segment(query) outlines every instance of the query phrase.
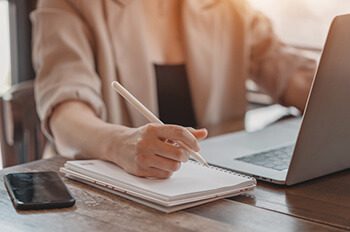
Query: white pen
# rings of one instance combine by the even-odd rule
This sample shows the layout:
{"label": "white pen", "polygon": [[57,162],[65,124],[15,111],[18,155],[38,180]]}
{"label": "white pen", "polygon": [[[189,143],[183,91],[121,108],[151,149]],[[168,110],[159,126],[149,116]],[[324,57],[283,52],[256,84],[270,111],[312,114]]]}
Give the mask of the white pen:
{"label": "white pen", "polygon": [[[137,99],[117,81],[113,81],[112,84],[113,89],[116,91],[126,100],[132,105],[134,106],[136,110],[137,110],[152,123],[165,124],[159,119],[148,109]],[[180,141],[176,141],[179,145],[189,151],[191,155],[191,157],[200,163],[206,166],[208,166],[207,162],[199,153],[194,151],[189,147],[185,144]]]}

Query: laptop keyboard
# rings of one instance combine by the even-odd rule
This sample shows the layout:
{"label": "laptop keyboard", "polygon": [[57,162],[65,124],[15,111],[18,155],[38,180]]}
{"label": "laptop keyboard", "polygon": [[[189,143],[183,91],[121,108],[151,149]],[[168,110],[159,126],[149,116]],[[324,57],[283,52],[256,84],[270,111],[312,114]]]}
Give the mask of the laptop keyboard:
{"label": "laptop keyboard", "polygon": [[237,160],[252,164],[269,168],[280,171],[287,169],[288,169],[292,154],[294,146],[295,145],[290,145],[288,146],[287,146],[271,150],[255,154],[241,157],[235,159]]}

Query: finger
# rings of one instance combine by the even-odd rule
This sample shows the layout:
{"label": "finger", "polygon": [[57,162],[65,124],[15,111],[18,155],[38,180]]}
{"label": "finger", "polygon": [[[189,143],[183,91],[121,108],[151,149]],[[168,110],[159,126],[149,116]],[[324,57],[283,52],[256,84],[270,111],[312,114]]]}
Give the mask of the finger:
{"label": "finger", "polygon": [[180,141],[185,144],[193,150],[195,151],[199,151],[199,146],[196,137],[185,128],[180,126],[174,125],[162,125],[162,126],[158,128],[157,132],[160,139],[164,138],[169,139],[175,141]]}
{"label": "finger", "polygon": [[151,155],[145,155],[139,154],[141,155],[138,155],[136,160],[139,166],[143,168],[150,168],[150,167],[159,169],[161,170],[173,172],[179,169],[181,165],[181,162],[166,158],[155,154]]}
{"label": "finger", "polygon": [[185,162],[188,161],[189,157],[190,154],[185,150],[177,146],[175,146],[164,141],[159,140],[157,141],[156,141],[151,151],[158,155],[162,156],[166,158],[181,162]]}
{"label": "finger", "polygon": [[165,179],[170,177],[171,176],[173,172],[163,170],[151,167],[149,168],[141,168],[141,167],[137,169],[133,174],[140,177],[151,178]]}
{"label": "finger", "polygon": [[208,133],[207,129],[204,128],[200,129],[196,129],[189,127],[188,130],[195,136],[197,140],[201,140],[205,139],[208,135]]}
{"label": "finger", "polygon": [[166,171],[152,167],[147,170],[147,176],[148,178],[152,178],[165,179],[171,177],[171,176],[173,173],[174,172]]}

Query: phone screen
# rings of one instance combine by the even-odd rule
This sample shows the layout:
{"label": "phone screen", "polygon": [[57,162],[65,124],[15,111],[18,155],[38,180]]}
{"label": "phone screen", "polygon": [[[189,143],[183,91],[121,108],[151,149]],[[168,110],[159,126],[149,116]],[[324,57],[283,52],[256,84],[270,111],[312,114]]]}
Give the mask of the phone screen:
{"label": "phone screen", "polygon": [[56,208],[69,207],[74,205],[75,201],[69,192],[65,185],[60,178],[57,173],[53,172],[33,172],[29,173],[14,173],[5,175],[5,184],[11,198],[13,202],[15,207],[19,209],[39,209]]}

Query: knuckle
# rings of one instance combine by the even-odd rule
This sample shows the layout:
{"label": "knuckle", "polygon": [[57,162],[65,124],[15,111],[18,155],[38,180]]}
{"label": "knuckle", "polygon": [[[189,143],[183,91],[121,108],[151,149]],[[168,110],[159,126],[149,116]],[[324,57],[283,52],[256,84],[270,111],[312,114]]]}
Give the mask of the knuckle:
{"label": "knuckle", "polygon": [[141,154],[137,154],[135,160],[136,158],[136,162],[137,164],[142,166],[143,165],[144,165],[147,160],[147,155],[146,155],[142,153]]}
{"label": "knuckle", "polygon": [[175,149],[173,153],[176,157],[176,160],[183,161],[187,161],[188,157],[188,153],[184,150],[180,148],[176,148],[178,149]]}
{"label": "knuckle", "polygon": [[149,140],[145,138],[141,138],[143,137],[139,138],[136,142],[136,152],[137,154],[145,152],[149,146]]}
{"label": "knuckle", "polygon": [[186,129],[182,127],[177,127],[177,130],[176,128],[175,133],[178,138],[182,138],[184,142],[185,141],[186,141],[190,143],[194,143],[196,142],[193,136],[191,136],[190,132]]}
{"label": "knuckle", "polygon": [[177,149],[174,149],[172,153],[173,153],[173,154],[177,159],[181,157],[183,152],[182,153],[182,149],[175,148]]}
{"label": "knuckle", "polygon": [[174,129],[175,133],[178,137],[184,137],[186,134],[186,130],[180,127],[176,126]]}
{"label": "knuckle", "polygon": [[180,168],[181,164],[180,162],[174,161],[175,162],[171,162],[169,165],[170,172],[171,171],[176,171]]}
{"label": "knuckle", "polygon": [[159,126],[160,125],[154,124],[147,124],[145,127],[145,134],[152,134],[150,135],[156,134],[157,130]]}

